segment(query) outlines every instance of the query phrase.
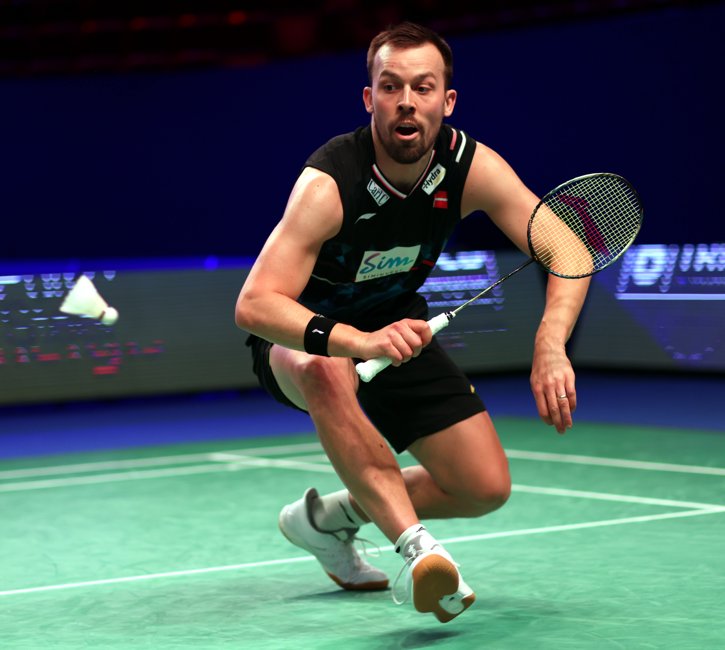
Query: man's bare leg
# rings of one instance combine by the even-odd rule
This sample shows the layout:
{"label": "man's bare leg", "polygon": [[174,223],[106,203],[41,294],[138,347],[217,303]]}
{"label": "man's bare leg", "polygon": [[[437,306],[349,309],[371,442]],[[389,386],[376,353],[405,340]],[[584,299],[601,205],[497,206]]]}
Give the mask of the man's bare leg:
{"label": "man's bare leg", "polygon": [[314,423],[321,443],[339,477],[351,493],[356,495],[355,502],[358,512],[373,520],[391,542],[395,542],[404,530],[418,522],[418,517],[409,496],[401,469],[388,445],[362,411],[356,398],[357,378],[350,360],[317,357],[273,345],[270,354],[270,365],[283,392],[295,403],[308,411]]}

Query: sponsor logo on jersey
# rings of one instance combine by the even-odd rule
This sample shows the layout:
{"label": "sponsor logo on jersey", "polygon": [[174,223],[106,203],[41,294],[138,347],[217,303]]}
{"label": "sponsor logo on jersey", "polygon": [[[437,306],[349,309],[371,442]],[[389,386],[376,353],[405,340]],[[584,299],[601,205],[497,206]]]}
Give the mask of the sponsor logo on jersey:
{"label": "sponsor logo on jersey", "polygon": [[389,200],[390,196],[371,178],[367,186],[368,191],[378,206],[382,206],[384,204]]}
{"label": "sponsor logo on jersey", "polygon": [[446,172],[445,168],[439,163],[432,169],[422,184],[422,190],[430,195],[437,186],[441,183],[445,176]]}
{"label": "sponsor logo on jersey", "polygon": [[356,219],[355,223],[356,223],[362,220],[366,220],[370,219],[376,215],[376,213],[372,212],[374,213],[366,213],[361,215]]}
{"label": "sponsor logo on jersey", "polygon": [[420,252],[420,245],[405,247],[395,247],[386,251],[366,251],[356,275],[355,281],[359,282],[410,271],[417,259]]}

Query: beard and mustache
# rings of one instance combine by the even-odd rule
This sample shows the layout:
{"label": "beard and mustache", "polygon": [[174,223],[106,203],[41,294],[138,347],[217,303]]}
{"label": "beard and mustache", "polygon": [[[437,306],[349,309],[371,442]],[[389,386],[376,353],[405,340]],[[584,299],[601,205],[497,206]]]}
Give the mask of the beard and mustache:
{"label": "beard and mustache", "polygon": [[431,149],[437,136],[438,131],[431,137],[426,137],[426,132],[416,123],[408,119],[397,125],[393,128],[393,132],[402,125],[407,125],[414,126],[420,137],[410,141],[402,140],[398,140],[388,133],[383,132],[377,120],[374,120],[374,126],[379,140],[387,155],[395,162],[401,164],[409,164],[417,162],[423,158]]}

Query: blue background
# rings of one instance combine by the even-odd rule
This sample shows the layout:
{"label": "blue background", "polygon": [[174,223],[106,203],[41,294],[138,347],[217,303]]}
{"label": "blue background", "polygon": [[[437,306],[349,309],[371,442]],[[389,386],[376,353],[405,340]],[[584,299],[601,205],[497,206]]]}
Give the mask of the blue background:
{"label": "blue background", "polygon": [[[176,256],[255,256],[284,208],[289,190],[307,155],[328,138],[367,122],[360,95],[367,82],[363,50],[354,51],[246,68],[0,80],[0,213],[2,217],[0,256],[3,260]],[[638,243],[722,241],[723,234],[719,186],[723,177],[722,64],[725,59],[725,7],[721,3],[699,7],[681,7],[605,19],[549,24],[449,39],[455,54],[454,83],[460,98],[451,122],[500,152],[539,195],[567,178],[594,171],[615,171],[630,179],[644,199],[646,220]],[[466,220],[453,245],[462,248],[498,248],[509,246],[484,220]]]}

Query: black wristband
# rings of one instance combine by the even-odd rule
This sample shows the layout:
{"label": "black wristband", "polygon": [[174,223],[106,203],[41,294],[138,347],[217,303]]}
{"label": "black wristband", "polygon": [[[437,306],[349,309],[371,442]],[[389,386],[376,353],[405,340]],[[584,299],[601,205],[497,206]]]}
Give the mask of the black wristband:
{"label": "black wristband", "polygon": [[304,348],[307,353],[322,356],[329,356],[328,351],[328,342],[331,331],[338,322],[317,314],[310,319],[307,325],[304,336]]}

